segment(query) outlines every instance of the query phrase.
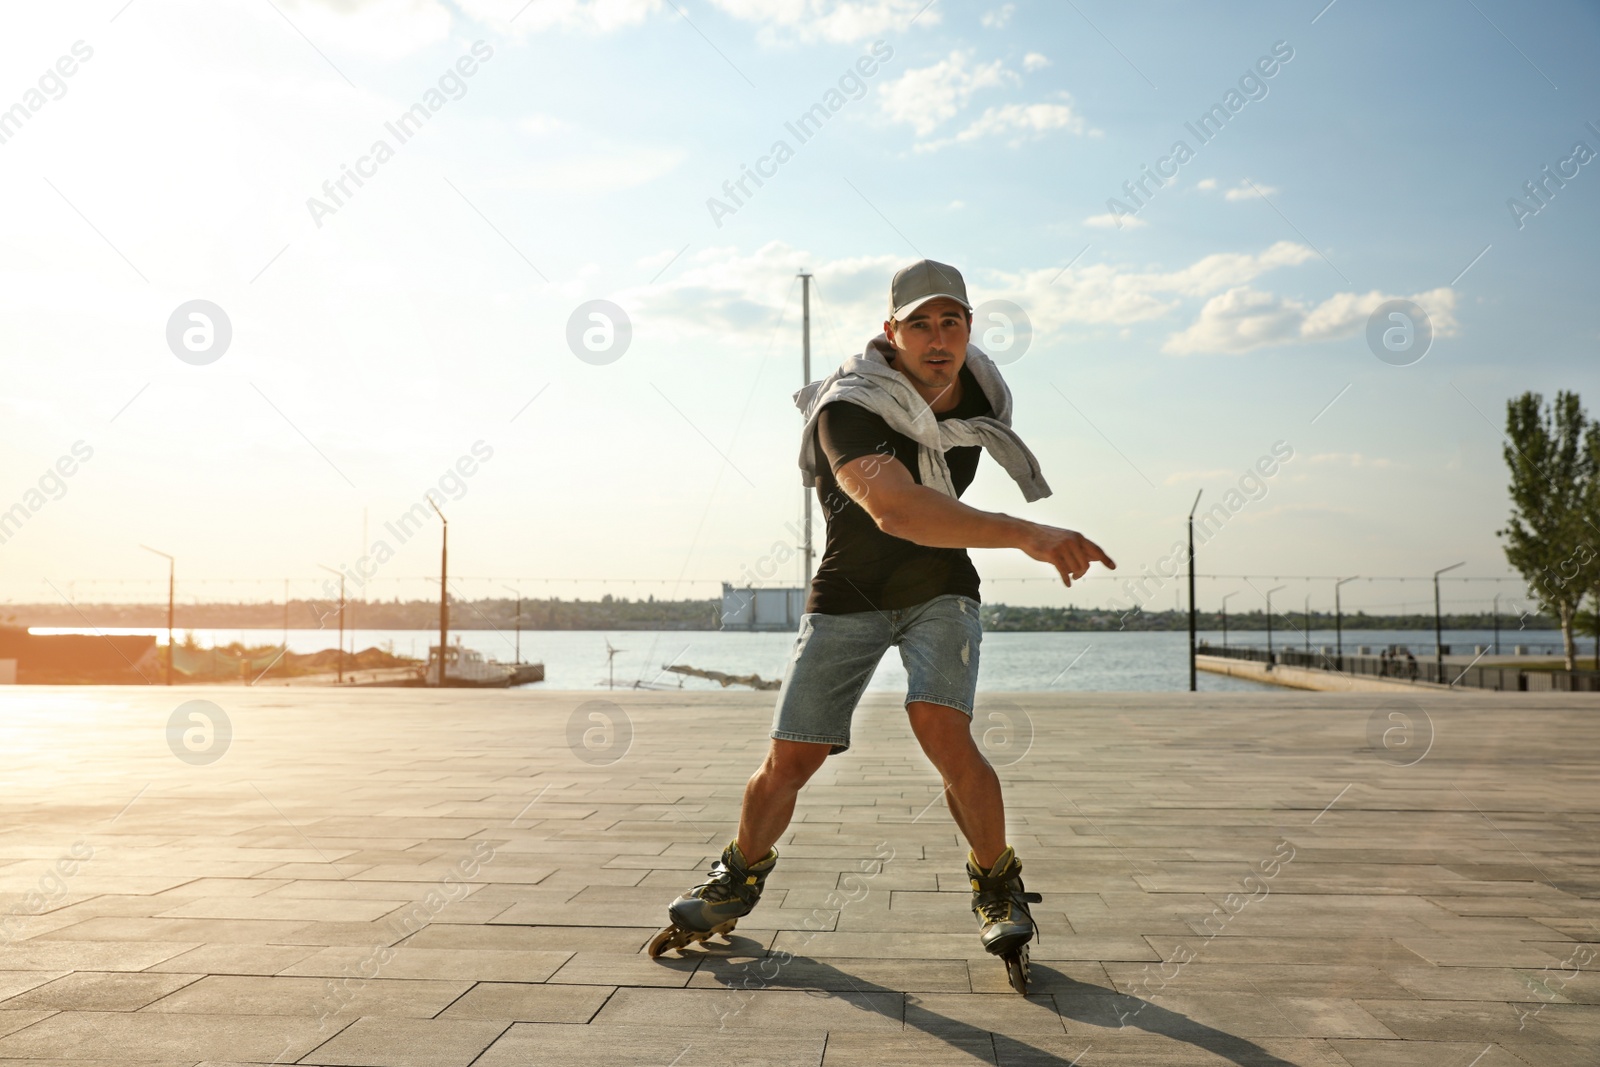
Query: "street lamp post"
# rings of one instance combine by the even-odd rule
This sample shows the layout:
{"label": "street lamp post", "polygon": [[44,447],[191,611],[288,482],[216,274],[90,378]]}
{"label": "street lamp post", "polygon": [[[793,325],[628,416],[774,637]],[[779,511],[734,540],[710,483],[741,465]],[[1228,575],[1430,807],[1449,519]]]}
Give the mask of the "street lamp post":
{"label": "street lamp post", "polygon": [[448,550],[448,521],[430,495],[428,499],[430,505],[440,517],[443,525],[441,548],[441,590],[439,614],[439,625],[440,633],[438,657],[438,677],[437,686],[443,688],[446,683],[446,663],[448,620],[447,564]]}
{"label": "street lamp post", "polygon": [[1195,578],[1194,542],[1194,514],[1201,496],[1203,489],[1197,492],[1187,520],[1188,545],[1189,641],[1189,689],[1192,693],[1197,690]]}
{"label": "street lamp post", "polygon": [[1283,584],[1270,590],[1266,594],[1267,633],[1268,643],[1268,652],[1267,669],[1271,670],[1273,666],[1272,621],[1272,613],[1271,598],[1272,594],[1286,588]]}
{"label": "street lamp post", "polygon": [[1338,580],[1335,587],[1336,599],[1336,655],[1338,659],[1338,669],[1343,671],[1342,654],[1342,604],[1340,598],[1340,588],[1343,584],[1355,580],[1358,575]]}
{"label": "street lamp post", "polygon": [[1310,644],[1309,637],[1311,626],[1309,607],[1309,592],[1304,597],[1304,608],[1303,612],[1305,621],[1304,638],[1304,650],[1309,657],[1310,652]]}
{"label": "street lamp post", "polygon": [[1442,624],[1440,598],[1439,575],[1465,565],[1464,561],[1434,572],[1433,577],[1435,605],[1436,653],[1436,681],[1442,683],[1444,679],[1442,661]]}
{"label": "street lamp post", "polygon": [[1498,601],[1501,595],[1495,593],[1493,607],[1494,645],[1494,655],[1500,656],[1500,632],[1498,608]]}
{"label": "street lamp post", "polygon": [[345,573],[322,564],[317,564],[321,569],[338,575],[340,579],[340,596],[338,612],[338,637],[337,680],[339,684],[343,684],[344,644],[344,628],[346,600],[345,595]]}
{"label": "street lamp post", "polygon": [[1223,642],[1223,648],[1228,648],[1228,632],[1227,625],[1226,602],[1229,597],[1236,595],[1238,591],[1237,590],[1224,595],[1221,602],[1221,615]]}
{"label": "street lamp post", "polygon": [[167,616],[167,628],[168,634],[167,657],[165,673],[165,685],[169,686],[173,685],[174,663],[174,613],[175,591],[175,560],[172,555],[141,544],[140,548],[166,558],[169,562],[169,590]]}
{"label": "street lamp post", "polygon": [[507,585],[502,586],[516,595],[516,611],[515,624],[516,628],[515,645],[515,661],[519,666],[522,662],[520,655],[520,626],[522,614],[522,596],[519,590]]}

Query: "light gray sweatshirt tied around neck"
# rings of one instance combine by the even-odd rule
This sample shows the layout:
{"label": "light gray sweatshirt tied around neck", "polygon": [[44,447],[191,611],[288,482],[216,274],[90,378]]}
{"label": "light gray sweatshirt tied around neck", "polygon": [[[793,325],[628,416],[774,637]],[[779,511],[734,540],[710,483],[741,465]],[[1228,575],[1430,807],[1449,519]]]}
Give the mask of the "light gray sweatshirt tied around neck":
{"label": "light gray sweatshirt tied around neck", "polygon": [[850,358],[825,379],[807,385],[792,396],[805,419],[800,456],[803,484],[812,487],[825,460],[816,441],[817,418],[824,406],[837,400],[856,404],[882,417],[890,428],[916,442],[920,483],[953,498],[957,495],[943,451],[957,446],[982,446],[1016,482],[1028,502],[1052,495],[1035,457],[1012,428],[1012,396],[992,359],[969,342],[965,360],[995,413],[991,416],[938,419],[907,377],[891,366],[885,356],[893,351],[892,342],[882,333],[868,342],[861,356]]}

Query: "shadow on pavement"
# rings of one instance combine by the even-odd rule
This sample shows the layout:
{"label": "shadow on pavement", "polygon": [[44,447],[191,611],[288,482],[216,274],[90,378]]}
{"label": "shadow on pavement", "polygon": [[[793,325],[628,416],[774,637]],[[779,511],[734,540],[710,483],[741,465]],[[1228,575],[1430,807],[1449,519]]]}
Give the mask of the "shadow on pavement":
{"label": "shadow on pavement", "polygon": [[[1069,1040],[1081,1040],[1085,1047],[1069,1059],[1031,1044],[1025,1037],[1005,1035],[1003,1020],[989,1028],[958,1020],[903,999],[909,994],[849,975],[823,960],[794,954],[769,980],[757,970],[762,960],[775,959],[757,943],[736,935],[730,945],[717,945],[721,951],[706,955],[696,973],[705,973],[736,995],[767,990],[810,991],[835,995],[861,1010],[888,1017],[891,1009],[903,1005],[905,1029],[917,1030],[971,1053],[988,1046],[991,1040],[999,1063],[1072,1067],[1095,1042],[1095,1034],[1079,1027],[1065,1035]],[[1012,992],[979,995],[994,997],[998,1009],[1020,1002],[1056,1013],[1063,1019],[1109,1031],[1135,1029],[1197,1047],[1242,1067],[1298,1067],[1245,1038],[1216,1029],[1150,1001],[1070,978],[1045,963],[1034,961],[1029,995],[1024,998]],[[723,1028],[732,1028],[742,1007],[736,999],[722,1017]],[[741,951],[746,943],[757,950],[746,956]],[[1004,966],[996,958],[994,968]]]}

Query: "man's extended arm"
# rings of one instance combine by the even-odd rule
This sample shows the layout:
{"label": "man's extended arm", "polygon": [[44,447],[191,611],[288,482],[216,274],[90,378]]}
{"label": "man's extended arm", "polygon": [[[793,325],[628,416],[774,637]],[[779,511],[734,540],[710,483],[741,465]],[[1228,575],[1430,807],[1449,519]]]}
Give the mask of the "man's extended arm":
{"label": "man's extended arm", "polygon": [[949,548],[1016,548],[1038,560],[1054,565],[1067,586],[1087,572],[1091,562],[1097,560],[1113,570],[1116,564],[1095,544],[1076,532],[973,508],[937,491],[918,484],[900,460],[872,454],[842,464],[835,475],[844,491],[865,509],[883,533],[926,546]]}

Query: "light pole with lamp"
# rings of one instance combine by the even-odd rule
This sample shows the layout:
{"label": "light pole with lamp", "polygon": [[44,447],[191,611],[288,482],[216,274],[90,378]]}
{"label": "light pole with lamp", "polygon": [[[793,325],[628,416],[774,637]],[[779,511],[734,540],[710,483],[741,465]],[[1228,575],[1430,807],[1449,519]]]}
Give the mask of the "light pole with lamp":
{"label": "light pole with lamp", "polygon": [[448,624],[447,560],[448,556],[448,521],[430,495],[428,499],[430,505],[439,516],[443,525],[441,548],[441,590],[439,616],[440,638],[438,657],[438,677],[437,686],[443,688],[446,684],[446,663]]}
{"label": "light pole with lamp", "polygon": [[165,684],[169,686],[173,685],[174,662],[174,637],[175,560],[172,555],[141,544],[140,548],[166,558],[169,562],[169,590],[167,616],[168,643],[165,676]]}
{"label": "light pole with lamp", "polygon": [[516,611],[515,624],[516,628],[515,645],[515,663],[521,665],[520,650],[520,626],[522,614],[522,596],[520,591],[508,585],[502,586],[516,595]]}
{"label": "light pole with lamp", "polygon": [[1500,632],[1498,608],[1498,601],[1500,598],[1500,594],[1495,594],[1494,599],[1493,608],[1494,646],[1494,655],[1500,656]]}
{"label": "light pole with lamp", "polygon": [[1203,490],[1198,490],[1187,519],[1188,547],[1188,583],[1189,605],[1188,621],[1189,635],[1189,689],[1192,693],[1197,690],[1195,576],[1194,544],[1194,514]]}
{"label": "light pole with lamp", "polygon": [[1358,575],[1338,580],[1335,587],[1336,601],[1336,654],[1338,658],[1338,669],[1343,670],[1342,657],[1342,605],[1340,597],[1340,588],[1343,584],[1355,580]]}
{"label": "light pole with lamp", "polygon": [[1267,670],[1271,670],[1273,666],[1272,621],[1271,595],[1286,588],[1286,585],[1281,585],[1270,590],[1266,594],[1267,633],[1268,643],[1268,650]]}
{"label": "light pole with lamp", "polygon": [[1464,561],[1434,572],[1433,577],[1435,600],[1436,657],[1436,681],[1442,684],[1444,679],[1442,661],[1442,624],[1440,602],[1439,575],[1465,565]]}
{"label": "light pole with lamp", "polygon": [[345,573],[326,565],[318,564],[321,569],[338,575],[340,579],[340,596],[338,612],[338,638],[337,681],[339,685],[343,683],[344,646],[345,594]]}
{"label": "light pole with lamp", "polygon": [[1304,617],[1305,621],[1304,640],[1304,648],[1305,652],[1309,657],[1310,651],[1310,647],[1309,636],[1311,627],[1309,607],[1309,593],[1306,593],[1304,601]]}
{"label": "light pole with lamp", "polygon": [[1237,594],[1237,590],[1223,595],[1221,605],[1221,615],[1223,642],[1223,648],[1228,648],[1227,637],[1228,632],[1227,625],[1226,602],[1229,597]]}

